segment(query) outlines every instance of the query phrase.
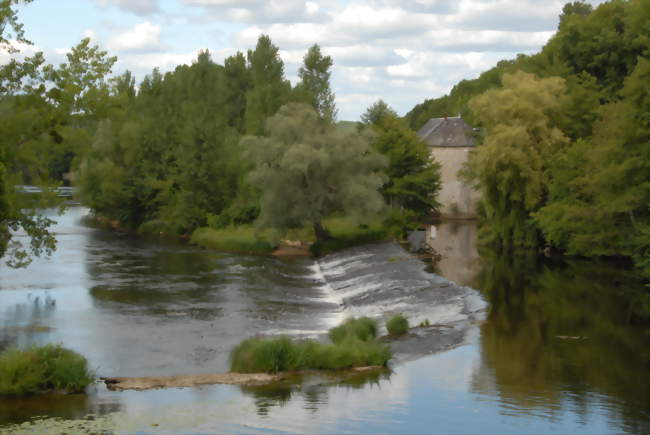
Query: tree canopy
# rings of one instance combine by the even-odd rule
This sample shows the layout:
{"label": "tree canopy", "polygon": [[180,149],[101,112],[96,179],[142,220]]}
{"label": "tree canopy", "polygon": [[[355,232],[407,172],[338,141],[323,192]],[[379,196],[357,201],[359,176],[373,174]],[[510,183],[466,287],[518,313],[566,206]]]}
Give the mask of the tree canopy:
{"label": "tree canopy", "polygon": [[266,136],[245,136],[242,141],[249,157],[256,165],[250,176],[251,183],[261,191],[261,210],[258,226],[285,229],[311,224],[318,239],[322,240],[328,237],[322,225],[323,218],[338,212],[361,219],[375,216],[383,210],[384,203],[379,190],[385,180],[379,171],[386,166],[385,158],[372,150],[370,137],[364,132],[342,133],[329,123],[322,121],[313,107],[303,104],[294,103],[283,106],[266,124]]}

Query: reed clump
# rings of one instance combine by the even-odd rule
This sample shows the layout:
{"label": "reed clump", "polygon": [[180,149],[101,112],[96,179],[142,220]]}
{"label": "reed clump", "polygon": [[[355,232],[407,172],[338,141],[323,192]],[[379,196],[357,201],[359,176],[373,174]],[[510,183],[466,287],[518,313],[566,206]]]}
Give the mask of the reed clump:
{"label": "reed clump", "polygon": [[254,373],[263,372],[272,373],[305,370],[335,370],[355,367],[374,366],[385,366],[393,355],[389,347],[376,341],[376,323],[370,319],[348,319],[343,325],[331,329],[329,335],[333,343],[323,343],[313,340],[294,341],[285,336],[272,339],[251,338],[240,343],[230,354],[231,371],[243,373]]}
{"label": "reed clump", "polygon": [[389,334],[395,336],[399,336],[405,334],[409,329],[409,324],[407,319],[403,315],[399,314],[394,316],[385,324]]}
{"label": "reed clump", "polygon": [[64,348],[60,345],[49,344],[41,347],[34,346],[23,350],[15,349],[9,349],[0,354],[0,395],[17,396],[29,395],[51,390],[63,391],[71,393],[82,392],[95,379],[95,375],[89,368],[86,358],[73,351]]}

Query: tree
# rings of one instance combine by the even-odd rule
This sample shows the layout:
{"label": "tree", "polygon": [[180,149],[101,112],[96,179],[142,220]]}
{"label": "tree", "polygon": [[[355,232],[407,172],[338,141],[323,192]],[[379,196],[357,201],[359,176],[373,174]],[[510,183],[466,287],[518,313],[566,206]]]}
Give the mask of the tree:
{"label": "tree", "polygon": [[17,50],[10,42],[7,38],[9,36],[5,32],[7,28],[11,28],[16,41],[21,43],[32,44],[25,37],[22,23],[18,21],[17,11],[14,9],[14,5],[22,3],[25,4],[30,3],[34,0],[0,0],[0,49],[5,49],[12,53],[18,52]]}
{"label": "tree", "polygon": [[268,35],[260,35],[255,50],[249,50],[247,54],[248,66],[250,77],[250,87],[246,94],[245,127],[246,134],[261,134],[264,130],[264,123],[267,118],[275,113],[284,104],[289,100],[291,85],[284,77],[284,64],[279,55],[279,49],[272,42]]}
{"label": "tree", "polygon": [[382,193],[388,204],[405,210],[418,216],[426,216],[436,211],[439,207],[436,197],[441,187],[440,164],[434,161],[426,144],[401,120],[393,116],[385,115],[374,125],[373,129],[377,135],[373,143],[374,148],[388,158],[389,164],[385,172],[388,177],[388,181],[382,188]]}
{"label": "tree", "polygon": [[397,113],[386,103],[381,99],[371,105],[361,117],[361,120],[364,124],[369,125],[377,124],[385,117],[397,117]]}
{"label": "tree", "polygon": [[551,171],[552,177],[548,204],[535,215],[546,238],[551,244],[572,254],[593,256],[600,255],[627,255],[634,258],[639,266],[643,267],[646,275],[650,277],[650,196],[650,61],[640,58],[633,73],[626,79],[619,100],[606,105],[602,111],[603,117],[595,126],[593,138],[590,142],[578,141],[563,155],[555,161]]}
{"label": "tree", "polygon": [[481,203],[484,213],[483,235],[487,237],[486,241],[505,246],[536,246],[541,239],[531,215],[543,205],[548,191],[548,167],[554,156],[567,145],[568,140],[555,124],[565,89],[564,79],[558,78],[539,79],[531,74],[517,72],[503,75],[503,88],[488,91],[470,101],[470,107],[481,120],[485,130],[485,142],[470,155],[466,176],[480,192],[482,197]]}
{"label": "tree", "polygon": [[[12,267],[26,267],[31,261],[32,257],[50,253],[56,248],[56,238],[47,229],[54,221],[37,213],[34,208],[35,204],[23,204],[14,190],[7,165],[7,146],[15,131],[15,125],[12,121],[17,116],[26,121],[32,118],[30,128],[24,129],[23,134],[28,142],[32,137],[32,131],[41,120],[35,112],[17,113],[16,108],[26,101],[38,100],[44,89],[40,69],[43,63],[42,52],[20,63],[14,59],[0,68],[0,125],[2,133],[0,140],[0,257],[7,257],[7,264]],[[5,32],[7,28],[13,29],[16,40],[23,43],[30,43],[25,38],[22,25],[18,20],[14,6],[19,3],[28,3],[32,0],[19,1],[3,0],[0,3],[0,47],[14,53],[19,51],[9,43]],[[29,245],[25,246],[18,240],[12,240],[12,231],[18,231],[22,227],[29,239]],[[44,195],[45,202],[50,195]]]}
{"label": "tree", "polygon": [[297,93],[305,92],[305,101],[315,109],[322,119],[328,122],[335,122],[336,118],[337,110],[335,106],[335,97],[331,89],[330,84],[331,68],[333,64],[333,59],[329,56],[323,56],[319,45],[314,44],[303,58],[303,66],[300,67],[299,74],[301,81],[298,85]]}
{"label": "tree", "polygon": [[360,219],[377,215],[384,207],[384,202],[378,190],[386,180],[378,171],[386,167],[386,159],[371,148],[369,135],[365,132],[341,133],[332,125],[321,120],[318,113],[306,104],[292,103],[282,107],[266,124],[266,137],[247,136],[242,141],[242,146],[246,147],[249,157],[256,165],[250,176],[251,183],[262,192],[261,213],[257,223],[262,227],[276,228],[281,230],[311,224],[319,241],[327,239],[328,235],[322,224],[324,218],[338,211]]}

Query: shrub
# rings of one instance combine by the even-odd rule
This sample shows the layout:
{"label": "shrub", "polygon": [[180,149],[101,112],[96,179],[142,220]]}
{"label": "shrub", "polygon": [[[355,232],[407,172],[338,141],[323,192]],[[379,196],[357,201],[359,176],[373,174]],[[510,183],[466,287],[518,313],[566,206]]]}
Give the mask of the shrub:
{"label": "shrub", "polygon": [[387,239],[387,231],[379,221],[371,224],[359,225],[350,219],[342,218],[327,218],[324,223],[325,228],[329,231],[332,238],[322,242],[317,242],[311,245],[310,249],[313,256],[321,256],[333,252],[365,243]]}
{"label": "shrub", "polygon": [[373,341],[362,341],[355,337],[349,336],[340,343],[326,344],[311,340],[293,342],[287,337],[266,340],[254,338],[246,340],[233,349],[230,355],[231,371],[242,373],[253,373],[264,372],[271,373],[311,369],[332,370],[363,366],[379,366],[387,364],[392,355],[389,347]]}
{"label": "shrub", "polygon": [[23,350],[11,349],[0,354],[0,395],[27,395],[53,389],[69,392],[82,392],[94,379],[94,374],[89,370],[87,360],[82,356],[73,351],[64,348],[59,345],[50,344],[42,347],[33,347]]}
{"label": "shrub", "polygon": [[375,341],[377,329],[376,321],[367,317],[347,319],[341,326],[330,329],[329,334],[332,344],[321,343],[313,340],[292,341],[287,337],[283,337],[267,340],[255,338],[247,339],[234,348],[230,355],[231,371],[245,373],[267,372],[272,373],[288,371],[315,369],[341,369],[364,366],[385,366],[392,356],[390,348]]}
{"label": "shrub", "polygon": [[353,318],[348,319],[342,324],[329,330],[329,338],[333,343],[337,343],[341,342],[348,337],[351,336],[355,337],[362,341],[368,341],[374,339],[377,334],[377,322],[373,319],[366,317],[362,317],[357,319]]}
{"label": "shrub", "polygon": [[390,335],[398,336],[404,334],[408,331],[409,327],[408,320],[404,316],[400,315],[396,315],[390,319],[386,324],[387,329]]}

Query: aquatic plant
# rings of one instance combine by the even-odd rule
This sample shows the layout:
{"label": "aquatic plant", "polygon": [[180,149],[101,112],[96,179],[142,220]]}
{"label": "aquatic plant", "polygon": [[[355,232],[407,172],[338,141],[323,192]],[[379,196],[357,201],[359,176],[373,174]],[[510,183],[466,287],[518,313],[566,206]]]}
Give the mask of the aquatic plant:
{"label": "aquatic plant", "polygon": [[345,340],[347,337],[352,336],[357,338],[362,341],[368,341],[374,339],[377,334],[377,323],[375,320],[368,317],[362,317],[357,319],[353,318],[349,318],[342,324],[336,327],[330,329],[328,334],[330,339],[333,343],[339,343]]}
{"label": "aquatic plant", "polygon": [[23,350],[15,349],[9,349],[0,354],[0,395],[28,395],[49,390],[59,390],[67,392],[82,392],[88,385],[94,381],[95,375],[88,367],[88,363],[85,357],[60,345],[49,344],[41,347],[31,347]]}
{"label": "aquatic plant", "polygon": [[398,336],[406,333],[409,329],[409,325],[408,321],[402,314],[393,316],[386,324],[386,327],[390,335]]}
{"label": "aquatic plant", "polygon": [[254,338],[248,339],[239,344],[230,354],[231,371],[242,373],[257,373],[264,372],[271,373],[312,369],[323,370],[332,370],[366,366],[385,366],[392,356],[389,347],[374,341],[363,341],[353,336],[349,336],[341,342],[331,344],[318,342],[314,340],[293,341],[286,336],[268,340]]}
{"label": "aquatic plant", "polygon": [[382,366],[387,364],[392,355],[389,347],[375,341],[377,329],[376,321],[367,317],[356,319],[352,318],[347,320],[340,326],[330,329],[329,334],[332,343],[323,343],[313,340],[293,341],[285,336],[268,340],[256,338],[247,339],[234,348],[230,355],[231,371],[235,372],[246,373],[266,372],[271,373],[311,369],[330,370],[367,366]]}

